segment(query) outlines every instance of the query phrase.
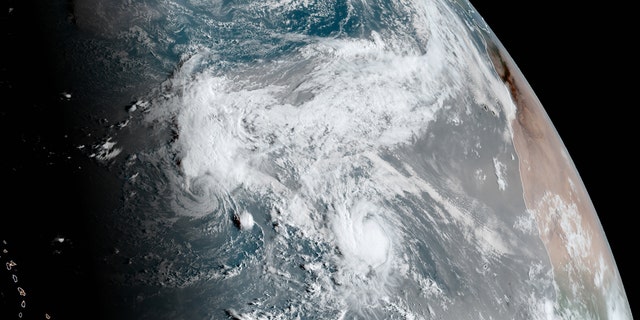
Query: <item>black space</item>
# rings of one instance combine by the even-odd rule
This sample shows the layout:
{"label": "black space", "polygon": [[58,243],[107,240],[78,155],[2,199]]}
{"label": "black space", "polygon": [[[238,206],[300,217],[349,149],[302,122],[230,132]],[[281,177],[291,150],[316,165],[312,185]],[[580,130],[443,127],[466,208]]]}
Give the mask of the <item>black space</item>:
{"label": "black space", "polygon": [[[14,269],[27,293],[24,319],[43,319],[48,312],[56,319],[73,319],[86,312],[84,319],[97,319],[99,293],[94,274],[91,225],[95,223],[91,215],[84,211],[83,171],[76,168],[85,164],[74,159],[81,157],[66,137],[73,134],[60,93],[65,86],[54,57],[59,56],[54,39],[48,35],[49,23],[41,14],[45,0],[4,0],[0,19],[3,35],[0,56],[0,136],[2,143],[0,162],[0,178],[3,184],[0,199],[4,205],[0,222],[0,319],[15,319],[19,309],[15,286],[3,263],[10,257],[20,264]],[[600,218],[615,257],[633,312],[638,299],[634,272],[636,224],[632,190],[636,190],[634,160],[636,131],[635,104],[635,64],[632,47],[637,37],[632,31],[631,9],[616,3],[537,0],[471,1],[515,60],[541,101],[564,142],[585,184]],[[57,236],[68,240],[62,243],[54,242]],[[1,253],[5,247],[10,253]]]}
{"label": "black space", "polygon": [[636,249],[635,196],[636,186],[635,153],[637,133],[635,91],[630,84],[636,84],[633,52],[631,48],[637,36],[632,31],[629,9],[617,3],[539,0],[535,1],[476,0],[471,2],[503,44],[521,70],[541,101],[570,154],[597,211],[618,266],[633,313],[637,315],[637,285],[634,267]]}

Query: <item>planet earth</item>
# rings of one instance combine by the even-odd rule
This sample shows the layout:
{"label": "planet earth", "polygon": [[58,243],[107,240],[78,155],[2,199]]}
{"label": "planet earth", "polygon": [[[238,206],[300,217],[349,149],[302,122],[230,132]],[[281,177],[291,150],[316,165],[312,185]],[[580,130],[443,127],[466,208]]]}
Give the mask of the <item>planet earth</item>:
{"label": "planet earth", "polygon": [[[26,163],[20,157],[3,159],[3,178],[12,188],[4,200],[22,203],[2,224],[0,239],[2,318],[73,319],[633,319],[620,274],[593,204],[570,156],[546,112],[516,63],[471,3],[464,0],[347,1],[335,0],[202,1],[198,0],[100,0],[82,1],[54,0],[34,9],[45,43],[35,44],[16,35],[28,14],[17,4],[8,8],[9,39],[41,53],[50,69],[30,71],[43,76],[23,81],[3,79],[2,91],[33,107],[5,111],[2,120],[15,126],[41,128],[33,133],[3,129],[13,151],[31,155]],[[53,94],[41,96],[17,95],[31,81],[46,85]]]}

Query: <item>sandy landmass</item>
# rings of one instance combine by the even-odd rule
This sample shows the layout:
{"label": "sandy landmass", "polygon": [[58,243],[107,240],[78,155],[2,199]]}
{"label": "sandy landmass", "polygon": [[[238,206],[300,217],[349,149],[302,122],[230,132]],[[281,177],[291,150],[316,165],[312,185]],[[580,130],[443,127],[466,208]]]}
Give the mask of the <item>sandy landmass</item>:
{"label": "sandy landmass", "polygon": [[[517,109],[515,118],[512,123],[514,146],[519,159],[519,167],[524,195],[525,205],[535,218],[541,239],[545,243],[549,258],[552,264],[557,288],[556,311],[562,315],[564,307],[577,309],[583,316],[588,314],[590,318],[609,319],[619,314],[628,314],[630,319],[630,311],[614,259],[594,208],[586,190],[562,142],[539,101],[515,64],[499,42],[488,51],[496,70],[509,89]],[[618,299],[617,303],[611,299]]]}

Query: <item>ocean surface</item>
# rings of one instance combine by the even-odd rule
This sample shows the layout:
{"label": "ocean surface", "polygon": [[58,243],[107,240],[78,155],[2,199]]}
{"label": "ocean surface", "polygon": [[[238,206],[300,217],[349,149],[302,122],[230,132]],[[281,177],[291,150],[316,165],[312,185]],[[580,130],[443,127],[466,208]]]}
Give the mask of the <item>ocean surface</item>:
{"label": "ocean surface", "polygon": [[[38,44],[19,38],[35,61],[29,72],[43,75],[33,80],[48,89],[39,96],[29,95],[30,79],[2,87],[19,102],[33,107],[7,111],[25,124],[22,131],[11,131],[12,149],[32,152],[35,169],[20,158],[2,160],[16,172],[7,174],[13,189],[7,196],[25,204],[24,213],[16,214],[15,225],[24,226],[49,207],[69,209],[52,211],[32,234],[14,233],[3,245],[2,261],[28,261],[32,236],[48,243],[41,249],[42,265],[33,261],[7,270],[7,311],[27,317],[73,318],[83,305],[97,311],[90,318],[149,319],[531,319],[611,317],[626,310],[613,301],[607,310],[593,310],[589,303],[564,301],[558,289],[552,266],[532,212],[526,208],[511,124],[517,113],[508,88],[495,70],[488,52],[497,40],[477,12],[466,1],[95,1],[55,1],[37,9],[44,18],[35,33],[47,39],[53,63],[38,62]],[[588,240],[574,231],[576,247]],[[28,120],[32,111],[41,112],[38,123]],[[26,181],[19,174],[26,169],[34,180]]]}

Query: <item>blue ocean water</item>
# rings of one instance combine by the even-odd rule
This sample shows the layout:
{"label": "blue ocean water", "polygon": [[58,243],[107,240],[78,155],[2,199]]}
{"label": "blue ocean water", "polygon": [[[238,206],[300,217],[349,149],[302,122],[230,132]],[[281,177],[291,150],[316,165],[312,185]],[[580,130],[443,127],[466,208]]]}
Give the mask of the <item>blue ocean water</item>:
{"label": "blue ocean water", "polygon": [[[77,138],[76,147],[91,163],[95,200],[91,201],[97,231],[96,264],[102,287],[100,301],[102,317],[124,319],[528,319],[612,317],[620,310],[617,282],[607,284],[612,295],[572,302],[561,292],[533,210],[525,205],[519,159],[512,140],[516,109],[510,90],[490,57],[498,42],[473,8],[467,1],[155,1],[89,1],[57,6],[70,19],[55,28],[64,29],[63,46],[71,48],[66,60],[78,78],[67,98],[80,119],[90,124]],[[588,237],[563,224],[579,247]],[[571,216],[573,207],[560,201],[557,206]]]}

